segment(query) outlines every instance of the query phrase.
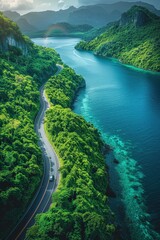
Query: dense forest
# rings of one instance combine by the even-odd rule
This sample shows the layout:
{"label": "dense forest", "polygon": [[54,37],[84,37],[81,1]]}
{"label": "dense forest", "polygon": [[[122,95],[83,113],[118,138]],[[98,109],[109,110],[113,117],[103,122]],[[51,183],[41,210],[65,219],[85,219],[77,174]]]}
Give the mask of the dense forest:
{"label": "dense forest", "polygon": [[[98,132],[92,125],[88,123],[81,117],[73,113],[70,108],[77,92],[79,88],[85,86],[84,79],[68,67],[64,65],[63,69],[59,75],[53,76],[57,69],[56,63],[62,63],[57,53],[53,50],[46,48],[36,46],[26,37],[21,34],[17,26],[7,18],[0,14],[0,87],[0,106],[1,110],[0,119],[1,132],[0,137],[1,144],[0,167],[0,202],[1,208],[0,217],[4,220],[0,222],[1,239],[3,239],[16,223],[24,211],[31,200],[41,180],[43,172],[41,151],[38,145],[38,139],[34,130],[34,123],[35,117],[39,109],[39,87],[51,77],[46,85],[45,90],[48,98],[52,104],[51,108],[47,113],[45,124],[46,131],[50,139],[56,148],[61,160],[61,180],[59,188],[53,195],[53,201],[52,206],[48,212],[37,217],[36,224],[28,231],[28,239],[103,239],[110,238],[115,228],[113,224],[113,215],[109,208],[107,195],[106,193],[108,184],[107,177],[107,171],[103,154],[104,144],[101,139]],[[8,29],[7,35],[4,29]]]}
{"label": "dense forest", "polygon": [[47,239],[71,239],[110,239],[115,229],[113,223],[113,215],[110,210],[108,205],[107,188],[108,184],[107,171],[104,159],[103,150],[105,146],[100,137],[98,132],[92,125],[88,123],[81,117],[71,111],[70,107],[78,87],[84,85],[84,81],[83,78],[75,74],[73,70],[66,66],[65,66],[60,74],[51,78],[46,85],[46,92],[48,97],[52,104],[52,108],[47,111],[45,122],[45,126],[47,133],[57,152],[61,160],[61,166],[60,170],[61,176],[61,180],[59,188],[53,195],[53,202],[51,208],[47,213],[37,216],[36,223],[28,232],[27,239]]}
{"label": "dense forest", "polygon": [[[97,36],[92,40],[87,42],[81,41],[76,47],[76,49],[94,51],[95,54],[104,57],[111,57],[119,59],[123,63],[132,65],[143,69],[155,71],[160,71],[160,18],[146,9],[142,7],[134,6],[128,12],[124,13],[119,21],[114,23],[110,26],[106,28],[104,32],[101,35]],[[91,33],[88,38],[92,38]],[[94,35],[98,32],[93,32]]]}
{"label": "dense forest", "polygon": [[78,88],[83,87],[85,86],[85,82],[83,78],[79,75],[76,75],[73,69],[72,69],[67,66],[65,66],[59,74],[55,76],[52,76],[48,81],[45,86],[45,90],[48,97],[51,103],[55,104],[59,104],[64,107],[71,107],[71,105],[74,99],[76,92],[80,89]]}
{"label": "dense forest", "polygon": [[[17,221],[31,199],[41,180],[43,171],[42,166],[42,160],[40,148],[39,148],[37,143],[38,139],[34,130],[34,120],[39,108],[39,95],[38,87],[44,82],[56,71],[56,62],[59,61],[59,55],[53,50],[40,47],[34,46],[32,42],[21,34],[17,26],[12,22],[1,14],[0,15],[0,39],[4,41],[0,43],[1,47],[0,56],[0,126],[1,130],[0,137],[0,207],[0,219],[1,217],[0,225],[1,239],[5,236]],[[16,40],[17,39],[23,41],[23,46],[28,49],[28,53],[24,55],[22,49],[10,45],[6,42],[7,50],[4,45],[5,41],[4,39],[11,36]]]}

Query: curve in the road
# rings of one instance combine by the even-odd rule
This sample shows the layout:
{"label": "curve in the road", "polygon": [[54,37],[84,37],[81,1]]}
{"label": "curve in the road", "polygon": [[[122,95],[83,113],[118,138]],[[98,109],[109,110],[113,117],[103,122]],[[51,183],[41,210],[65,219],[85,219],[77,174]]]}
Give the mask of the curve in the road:
{"label": "curve in the road", "polygon": [[[41,106],[39,112],[36,117],[35,122],[35,130],[37,134],[39,137],[39,141],[38,143],[42,151],[42,155],[44,162],[44,171],[43,178],[41,182],[40,186],[34,198],[24,214],[12,231],[6,239],[7,240],[21,240],[25,238],[26,230],[34,224],[34,218],[36,214],[41,213],[47,211],[51,203],[52,193],[57,189],[59,182],[60,178],[59,169],[59,161],[55,151],[48,139],[45,133],[44,124],[44,120],[45,114],[47,110],[50,106],[49,102],[46,97],[44,89],[44,84],[40,89],[40,102]],[[58,71],[57,69],[56,76],[61,71],[63,67],[61,65],[57,65]],[[54,181],[50,181],[50,176],[54,176]]]}

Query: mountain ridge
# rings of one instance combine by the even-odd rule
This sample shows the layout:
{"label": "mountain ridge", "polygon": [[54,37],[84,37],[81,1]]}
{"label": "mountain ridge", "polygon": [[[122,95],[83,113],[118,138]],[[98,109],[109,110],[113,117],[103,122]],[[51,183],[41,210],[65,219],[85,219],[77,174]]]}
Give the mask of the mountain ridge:
{"label": "mountain ridge", "polygon": [[160,31],[159,33],[160,25],[160,17],[152,13],[148,10],[142,7],[138,6],[133,6],[130,10],[123,14],[120,20],[115,22],[105,29],[103,33],[96,37],[92,40],[87,42],[81,41],[76,47],[76,49],[83,50],[89,50],[94,52],[94,54],[104,57],[111,57],[119,59],[123,63],[135,66],[143,69],[155,71],[160,71]]}
{"label": "mountain ridge", "polygon": [[[16,14],[8,11],[3,13],[8,15],[6,16],[9,17],[13,20],[17,22],[19,24],[17,21],[22,18],[26,20],[27,24],[32,26],[30,30],[27,32],[33,32],[32,27],[33,29],[33,27],[37,29],[37,31],[46,30],[50,25],[62,22],[66,22],[70,24],[78,25],[87,24],[91,25],[94,27],[101,27],[106,25],[107,23],[119,20],[119,17],[120,19],[122,13],[128,10],[134,5],[138,5],[143,6],[147,8],[158,15],[160,15],[160,10],[158,10],[153,6],[149,4],[140,1],[136,2],[129,2],[121,1],[123,2],[119,2],[111,4],[100,4],[78,7],[80,8],[71,7],[65,10],[53,11],[51,10],[39,12],[31,12],[23,15],[18,18],[17,18]],[[26,34],[28,33],[21,28],[22,32]]]}

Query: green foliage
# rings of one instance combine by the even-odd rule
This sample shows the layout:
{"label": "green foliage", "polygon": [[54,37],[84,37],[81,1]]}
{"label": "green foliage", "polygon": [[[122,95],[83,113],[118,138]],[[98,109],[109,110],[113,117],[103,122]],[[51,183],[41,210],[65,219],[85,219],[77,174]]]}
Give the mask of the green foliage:
{"label": "green foliage", "polygon": [[3,38],[7,36],[11,36],[11,35],[15,37],[18,40],[22,40],[23,38],[23,37],[16,23],[15,23],[8,18],[4,16],[2,12],[0,12],[0,43],[2,42]]}
{"label": "green foliage", "polygon": [[[106,194],[107,185],[107,175],[106,168],[102,152],[104,145],[100,138],[97,130],[90,124],[85,122],[83,118],[75,114],[69,109],[75,96],[77,90],[85,85],[83,78],[75,74],[73,70],[65,66],[59,75],[50,78],[46,86],[46,92],[51,102],[55,105],[47,112],[46,121],[46,129],[60,156],[63,160],[63,166],[61,166],[61,184],[58,190],[53,195],[53,203],[51,209],[46,213],[38,216],[35,225],[28,231],[28,239],[73,239],[110,239],[114,230],[112,214],[108,206],[108,202]],[[0,93],[1,101],[0,106],[1,110],[0,119],[1,132],[0,139],[0,202],[1,208],[0,217],[4,220],[0,222],[1,237],[2,239],[17,221],[32,197],[40,182],[42,174],[42,166],[41,151],[37,144],[37,137],[34,131],[34,120],[39,108],[39,96],[38,87],[49,77],[56,71],[56,62],[61,63],[59,57],[54,50],[35,46],[25,37],[22,38],[28,50],[27,54],[23,55],[23,50],[13,46],[8,46],[7,51],[2,49],[0,57]],[[15,35],[20,32],[15,25]],[[6,20],[8,25],[12,27],[13,23]]]}
{"label": "green foliage", "polygon": [[81,76],[77,75],[76,74],[73,69],[69,68],[70,67],[65,66],[61,72],[58,75],[51,77],[45,86],[45,90],[48,97],[51,103],[55,104],[59,104],[64,107],[70,107],[74,99],[76,93],[79,88],[84,86],[85,84],[84,80]]}
{"label": "green foliage", "polygon": [[6,52],[0,53],[0,57],[9,61],[12,66],[18,71],[22,74],[27,74],[33,76],[34,80],[40,85],[47,79],[55,73],[57,68],[56,65],[57,62],[61,62],[59,55],[52,49],[46,48],[39,46],[35,46],[32,42],[32,46],[27,56],[22,54],[22,52],[19,48],[12,46],[10,46],[8,51]]}
{"label": "green foliage", "polygon": [[0,77],[0,103],[0,125],[1,129],[0,140],[1,143],[0,148],[0,203],[1,208],[0,215],[2,220],[0,226],[1,232],[6,233],[8,229],[6,226],[12,226],[20,216],[22,211],[31,198],[41,179],[42,173],[42,168],[41,153],[39,148],[37,145],[37,137],[34,130],[33,120],[39,108],[39,94],[37,85],[30,76],[21,75],[18,71],[15,71],[14,67],[1,58],[0,67],[2,73]]}
{"label": "green foliage", "polygon": [[[160,30],[159,32],[160,26],[160,18],[155,15],[151,13],[146,9],[143,8],[143,13],[147,17],[142,16],[139,19],[140,22],[147,21],[144,25],[137,27],[134,22],[135,17],[136,16],[132,14],[136,11],[138,7],[134,7],[128,12],[124,14],[120,23],[116,23],[109,27],[104,33],[92,40],[88,42],[82,41],[75,47],[78,49],[89,50],[93,51],[97,55],[105,57],[111,57],[118,58],[122,62],[126,64],[130,64],[143,69],[155,71],[160,71]],[[126,24],[121,24],[122,20]]]}
{"label": "green foliage", "polygon": [[[41,84],[57,70],[56,63],[59,60],[59,55],[53,50],[36,46],[35,47],[27,37],[23,37],[24,43],[30,47],[27,55],[23,56],[21,49],[14,46],[9,46],[7,51],[1,51],[0,56],[0,127],[1,129],[0,136],[0,215],[1,220],[0,225],[1,239],[5,236],[21,216],[23,212],[32,198],[41,180],[42,174],[42,160],[40,148],[38,146],[38,139],[34,130],[34,120],[39,108],[39,93],[38,89]],[[14,23],[0,15],[0,24],[4,27],[0,30],[6,33],[6,37],[14,31],[15,36],[22,36],[17,27]]]}
{"label": "green foliage", "polygon": [[28,239],[97,239],[111,239],[111,236],[114,230],[114,226],[112,225],[113,217],[109,208],[106,194],[107,184],[107,173],[102,152],[103,144],[96,129],[92,125],[88,123],[81,117],[72,112],[69,108],[64,108],[58,105],[51,108],[47,113],[46,120],[46,129],[60,156],[63,160],[63,165],[60,169],[61,177],[61,184],[58,190],[53,195],[53,205],[47,213],[39,215],[37,218],[36,224],[28,233]]}
{"label": "green foliage", "polygon": [[101,139],[98,132],[92,125],[88,123],[81,117],[71,111],[70,107],[78,87],[84,85],[84,80],[71,69],[66,66],[58,75],[51,77],[46,85],[45,90],[49,99],[54,105],[47,112],[45,122],[46,131],[50,139],[62,160],[60,169],[61,181],[59,188],[53,195],[53,202],[52,206],[48,212],[44,214],[40,214],[37,218],[36,223],[27,233],[27,239],[56,239],[71,239],[75,240],[88,239],[110,239],[115,229],[113,223],[113,216],[108,206],[108,199],[106,194],[108,183],[107,171],[102,150],[104,148],[104,144]]}

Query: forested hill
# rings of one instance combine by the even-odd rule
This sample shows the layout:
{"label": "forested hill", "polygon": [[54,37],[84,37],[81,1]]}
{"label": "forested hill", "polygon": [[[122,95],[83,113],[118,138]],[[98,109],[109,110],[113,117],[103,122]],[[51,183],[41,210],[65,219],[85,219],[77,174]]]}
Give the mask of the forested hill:
{"label": "forested hill", "polygon": [[72,25],[68,23],[64,22],[59,23],[53,24],[45,30],[43,31],[35,31],[29,34],[28,32],[28,36],[33,37],[52,37],[56,36],[67,37],[65,36],[72,37],[82,37],[84,34],[92,29],[93,29],[93,27],[89,25],[86,24],[82,25]]}
{"label": "forested hill", "polygon": [[54,200],[52,206],[48,212],[37,217],[36,224],[32,227],[28,233],[27,239],[112,239],[112,235],[115,230],[113,214],[109,208],[108,203],[107,191],[108,185],[108,176],[103,154],[105,149],[105,146],[100,137],[98,131],[81,117],[73,113],[69,108],[79,87],[83,87],[85,84],[84,79],[66,66],[58,75],[52,76],[56,69],[56,63],[60,63],[59,55],[53,50],[41,47],[34,46],[32,42],[24,38],[15,24],[1,15],[1,19],[3,19],[3,31],[8,30],[6,38],[13,34],[14,38],[20,36],[24,42],[28,50],[25,54],[21,49],[14,45],[7,43],[5,50],[1,47],[0,54],[0,126],[1,130],[0,139],[0,217],[0,240],[4,239],[25,211],[27,206],[33,197],[42,177],[42,164],[41,151],[37,144],[38,139],[34,131],[34,120],[39,108],[39,94],[38,87],[51,76],[46,86],[46,91],[48,98],[54,106],[47,112],[45,123],[47,134],[55,145],[63,164],[60,169],[61,175],[61,182],[58,189],[53,195]]}
{"label": "forested hill", "polygon": [[122,15],[119,21],[114,23],[109,27],[103,33],[92,40],[88,42],[82,41],[75,47],[78,49],[89,50],[93,51],[97,55],[105,57],[111,57],[119,59],[123,63],[133,65],[137,67],[142,68],[148,70],[156,71],[160,72],[160,18],[146,9],[138,6],[134,6],[127,12]]}
{"label": "forested hill", "polygon": [[16,21],[22,32],[28,35],[32,34],[36,31],[43,31],[49,28],[51,25],[62,22],[66,22],[72,25],[74,24],[78,25],[82,25],[87,24],[96,27],[101,27],[106,25],[107,23],[119,20],[121,16],[121,14],[127,11],[134,5],[142,6],[146,8],[155,14],[160,15],[160,11],[156,9],[153,5],[146,3],[142,1],[131,2],[127,1],[121,1],[110,4],[105,0],[103,0],[103,4],[95,4],[95,1],[90,1],[90,6],[82,6],[77,8],[71,7],[67,9],[56,11],[48,10],[50,11],[36,12],[30,12],[26,14],[21,15],[16,12],[6,11],[3,13],[8,17],[14,21]]}
{"label": "forested hill", "polygon": [[103,153],[106,148],[97,131],[92,124],[88,123],[80,116],[74,113],[70,109],[78,87],[83,87],[85,83],[82,77],[75,74],[74,70],[64,65],[63,70],[57,75],[50,78],[45,86],[45,91],[52,107],[47,111],[45,121],[45,127],[47,135],[54,146],[59,157],[61,165],[60,170],[61,178],[57,190],[53,194],[53,202],[48,212],[38,215],[34,226],[28,231],[26,239],[31,240],[65,240],[75,240],[94,239],[98,240],[105,239],[109,240],[113,239],[113,234],[115,230],[113,215],[108,205],[108,198],[107,194],[108,182],[108,173],[105,162]]}
{"label": "forested hill", "polygon": [[[2,239],[6,236],[16,223],[32,198],[41,180],[42,174],[42,165],[41,152],[37,143],[38,139],[34,131],[34,120],[39,108],[39,93],[38,89],[41,84],[56,71],[56,62],[59,61],[59,55],[53,50],[48,49],[36,46],[28,39],[23,36],[19,30],[16,24],[12,22],[1,14],[0,15],[0,130],[0,200],[0,239]],[[13,43],[8,40],[10,38],[14,39]],[[18,46],[23,46],[24,48],[18,48]],[[27,52],[23,50],[27,48]]]}

